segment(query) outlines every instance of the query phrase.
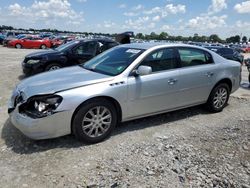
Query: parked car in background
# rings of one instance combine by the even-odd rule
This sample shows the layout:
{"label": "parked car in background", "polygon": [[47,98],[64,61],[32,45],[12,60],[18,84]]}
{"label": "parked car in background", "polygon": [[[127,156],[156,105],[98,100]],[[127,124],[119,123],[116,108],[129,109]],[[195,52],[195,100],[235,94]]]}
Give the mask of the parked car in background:
{"label": "parked car in background", "polygon": [[71,41],[76,39],[75,38],[74,36],[59,36],[57,37],[56,37],[52,39],[50,39],[51,41],[52,47],[55,48],[61,45]]}
{"label": "parked car in background", "polygon": [[113,40],[107,39],[92,39],[90,40],[76,40],[62,45],[54,49],[47,50],[45,51],[32,53],[26,56],[22,63],[23,71],[25,75],[30,75],[46,71],[50,71],[64,67],[81,64],[87,61],[106,50],[115,46],[119,44]]}
{"label": "parked car in background", "polygon": [[10,41],[23,38],[26,37],[26,34],[20,34],[13,32],[8,32],[3,36],[5,36],[2,44],[4,45],[2,46],[7,46]]}
{"label": "parked car in background", "polygon": [[218,49],[216,53],[217,53],[227,59],[228,59],[240,62],[242,65],[244,61],[244,56],[237,51],[233,49],[229,48],[221,48],[219,49]]}
{"label": "parked car in background", "polygon": [[54,35],[51,33],[42,33],[38,35],[40,36],[38,37],[43,38],[48,38]]}
{"label": "parked car in background", "polygon": [[244,61],[244,56],[241,54],[236,50],[231,48],[221,47],[208,46],[207,48],[206,46],[206,48],[211,50],[215,52],[225,58],[228,59],[240,62],[242,65]]}
{"label": "parked car in background", "polygon": [[249,58],[245,60],[245,64],[248,70],[249,74],[248,78],[249,84],[249,88],[250,86],[250,58]]}
{"label": "parked car in background", "polygon": [[206,46],[204,47],[212,51],[217,52],[217,50],[221,48],[222,47],[214,46]]}
{"label": "parked car in background", "polygon": [[241,51],[244,53],[249,53],[250,51],[250,46],[244,45],[241,47]]}
{"label": "parked car in background", "polygon": [[65,43],[64,40],[67,38],[64,36],[57,36],[59,37],[55,37],[51,39],[50,38],[51,42],[52,48],[55,48]]}
{"label": "parked car in background", "polygon": [[3,46],[7,46],[10,41],[18,39],[15,37],[17,36],[7,36],[9,37],[6,36],[3,41]]}
{"label": "parked car in background", "polygon": [[44,139],[57,137],[73,133],[77,139],[87,142],[94,143],[102,141],[109,136],[118,123],[175,110],[197,105],[204,103],[211,112],[220,112],[227,104],[230,94],[239,88],[240,80],[240,64],[234,61],[228,60],[211,51],[198,47],[181,44],[138,43],[117,46],[101,54],[84,64],[37,75],[27,79],[20,83],[13,92],[9,105],[8,111],[12,123],[27,136],[33,139]]}
{"label": "parked car in background", "polygon": [[5,38],[5,35],[1,34],[0,35],[0,44],[2,45]]}
{"label": "parked car in background", "polygon": [[8,47],[14,47],[19,49],[22,48],[39,48],[44,49],[49,48],[51,47],[51,43],[49,39],[44,39],[34,36],[28,36],[20,39],[12,40],[8,42]]}

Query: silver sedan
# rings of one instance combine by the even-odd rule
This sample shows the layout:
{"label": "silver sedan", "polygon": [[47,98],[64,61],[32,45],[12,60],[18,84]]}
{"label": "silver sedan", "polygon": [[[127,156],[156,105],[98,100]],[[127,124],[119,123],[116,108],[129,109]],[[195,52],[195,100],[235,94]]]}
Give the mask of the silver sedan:
{"label": "silver sedan", "polygon": [[112,131],[119,122],[123,122],[143,117],[175,110],[201,104],[206,104],[208,110],[212,112],[221,112],[226,105],[230,94],[239,88],[240,80],[240,64],[231,60],[227,60],[213,52],[203,48],[180,44],[168,44],[144,43],[142,44],[128,44],[115,47],[103,53],[82,65],[72,67],[40,74],[22,81],[15,89],[10,100],[8,111],[12,122],[19,130],[32,139],[44,139],[57,137],[73,133],[77,139],[87,142],[93,143],[101,141],[110,135]]}

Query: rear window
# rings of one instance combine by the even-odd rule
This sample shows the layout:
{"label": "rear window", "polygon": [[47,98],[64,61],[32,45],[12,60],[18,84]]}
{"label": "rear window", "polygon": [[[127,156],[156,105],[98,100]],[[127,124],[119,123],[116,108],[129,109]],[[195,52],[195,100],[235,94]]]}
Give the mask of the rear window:
{"label": "rear window", "polygon": [[191,48],[180,48],[179,50],[178,48],[179,57],[180,55],[181,65],[182,67],[195,66],[200,65],[209,64],[213,63],[212,55],[207,52],[202,50]]}
{"label": "rear window", "polygon": [[227,48],[220,48],[222,49],[218,49],[217,52],[217,53],[224,54],[233,54],[234,53],[233,49]]}

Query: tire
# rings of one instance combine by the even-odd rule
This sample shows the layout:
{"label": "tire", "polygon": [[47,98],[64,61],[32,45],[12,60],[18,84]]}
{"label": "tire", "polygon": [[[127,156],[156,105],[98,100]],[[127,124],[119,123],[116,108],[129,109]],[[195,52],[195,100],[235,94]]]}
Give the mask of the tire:
{"label": "tire", "polygon": [[43,44],[39,47],[42,49],[47,49],[47,46],[44,44]]}
{"label": "tire", "polygon": [[18,43],[15,45],[15,48],[20,49],[22,48],[22,45]]}
{"label": "tire", "polygon": [[[89,143],[97,143],[102,141],[108,137],[109,137],[113,130],[117,124],[117,113],[115,108],[113,104],[108,101],[104,99],[97,99],[86,103],[79,109],[73,118],[72,125],[72,131],[76,138],[80,141],[86,142]],[[101,120],[101,117],[106,119]],[[97,109],[99,108],[99,114],[97,110]],[[101,114],[104,113],[103,115]]]}
{"label": "tire", "polygon": [[[221,112],[227,104],[229,98],[230,92],[230,90],[228,84],[224,83],[221,83],[214,88],[210,94],[210,95],[206,104],[207,109],[211,112],[218,113],[216,112]],[[216,98],[217,96],[217,100]]]}
{"label": "tire", "polygon": [[45,69],[45,71],[51,71],[56,70],[62,68],[62,66],[61,65],[56,63],[52,63],[52,64],[47,65]]}

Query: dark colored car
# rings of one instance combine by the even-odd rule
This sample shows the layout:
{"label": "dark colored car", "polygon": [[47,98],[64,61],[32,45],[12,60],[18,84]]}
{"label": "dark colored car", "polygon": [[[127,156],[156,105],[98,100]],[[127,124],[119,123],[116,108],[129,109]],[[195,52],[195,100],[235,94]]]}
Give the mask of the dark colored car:
{"label": "dark colored car", "polygon": [[3,42],[5,38],[5,36],[1,34],[0,35],[0,44],[3,44]]}
{"label": "dark colored car", "polygon": [[204,47],[212,51],[217,52],[217,50],[221,48],[222,47],[214,46],[206,46]]}
{"label": "dark colored car", "polygon": [[219,47],[209,46],[210,47],[206,47],[206,48],[211,50],[215,52],[225,58],[231,60],[237,61],[241,63],[242,65],[244,61],[244,56],[240,54],[237,50],[230,48],[223,47]]}
{"label": "dark colored car", "polygon": [[217,53],[227,59],[228,59],[240,62],[242,65],[244,61],[244,56],[242,55],[237,51],[233,49],[229,48],[219,48],[216,53]]}
{"label": "dark colored car", "polygon": [[250,87],[250,58],[249,58],[245,60],[245,64],[247,67],[249,74],[248,78],[249,84],[249,89]]}
{"label": "dark colored car", "polygon": [[106,50],[120,44],[110,39],[91,39],[89,40],[75,40],[62,45],[54,49],[43,51],[37,52],[27,55],[22,63],[23,71],[25,75],[30,75],[46,71],[49,71],[65,67],[81,64],[87,61]]}

